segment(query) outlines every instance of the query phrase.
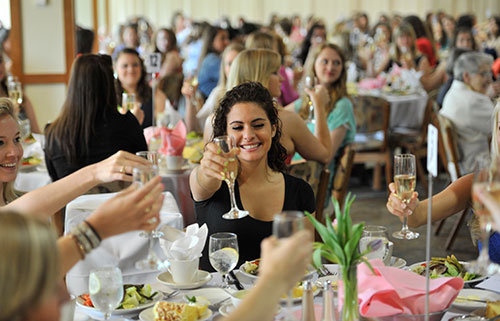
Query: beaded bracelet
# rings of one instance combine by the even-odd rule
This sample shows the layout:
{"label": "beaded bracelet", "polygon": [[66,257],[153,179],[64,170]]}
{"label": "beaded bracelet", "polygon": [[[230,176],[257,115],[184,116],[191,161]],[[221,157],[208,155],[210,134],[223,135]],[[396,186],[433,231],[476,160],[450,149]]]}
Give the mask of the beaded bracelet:
{"label": "beaded bracelet", "polygon": [[78,249],[82,260],[83,259],[85,258],[85,250],[83,246],[79,241],[76,236],[72,234],[68,234],[69,238],[73,240],[77,246]]}
{"label": "beaded bracelet", "polygon": [[83,221],[82,223],[78,225],[78,229],[83,233],[91,244],[92,248],[93,249],[99,246],[101,240],[97,233],[95,233],[95,231],[87,221]]}

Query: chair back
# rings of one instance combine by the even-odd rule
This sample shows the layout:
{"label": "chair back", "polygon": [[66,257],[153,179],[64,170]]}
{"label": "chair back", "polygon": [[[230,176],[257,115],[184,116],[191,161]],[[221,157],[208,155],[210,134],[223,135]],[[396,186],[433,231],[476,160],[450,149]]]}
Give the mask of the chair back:
{"label": "chair back", "polygon": [[457,136],[456,131],[453,124],[451,120],[446,117],[442,115],[438,114],[437,116],[439,122],[440,132],[442,136],[443,143],[447,161],[447,169],[449,174],[452,181],[454,181],[460,177],[461,175],[459,167],[458,147],[457,142]]}
{"label": "chair back", "polygon": [[347,145],[344,149],[344,152],[335,170],[335,174],[333,180],[333,186],[332,195],[339,203],[342,209],[344,204],[344,200],[347,193],[348,184],[352,169],[353,166],[355,153],[351,145]]}
{"label": "chair back", "polygon": [[376,149],[383,151],[387,150],[388,140],[388,132],[390,117],[390,103],[386,100],[380,97],[359,95],[361,96],[351,96],[350,98],[353,103],[357,134],[352,148],[357,151],[359,150]]}

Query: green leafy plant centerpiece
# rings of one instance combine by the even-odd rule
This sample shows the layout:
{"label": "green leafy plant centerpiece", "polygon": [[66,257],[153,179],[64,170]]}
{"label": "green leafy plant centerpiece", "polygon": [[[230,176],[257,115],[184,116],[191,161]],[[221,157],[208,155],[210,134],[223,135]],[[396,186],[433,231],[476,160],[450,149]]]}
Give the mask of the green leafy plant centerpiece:
{"label": "green leafy plant centerpiece", "polygon": [[344,296],[344,305],[342,309],[342,321],[359,320],[357,281],[357,265],[361,262],[365,262],[372,271],[374,270],[364,255],[377,248],[381,245],[376,241],[368,246],[367,250],[361,253],[358,247],[365,223],[353,224],[350,215],[350,208],[355,198],[349,193],[346,198],[343,212],[341,211],[340,206],[337,200],[332,197],[336,216],[336,226],[332,222],[330,217],[326,216],[326,225],[324,225],[315,218],[309,213],[305,214],[312,223],[318,232],[323,242],[314,242],[313,262],[316,268],[322,267],[322,258],[340,265],[342,275]]}

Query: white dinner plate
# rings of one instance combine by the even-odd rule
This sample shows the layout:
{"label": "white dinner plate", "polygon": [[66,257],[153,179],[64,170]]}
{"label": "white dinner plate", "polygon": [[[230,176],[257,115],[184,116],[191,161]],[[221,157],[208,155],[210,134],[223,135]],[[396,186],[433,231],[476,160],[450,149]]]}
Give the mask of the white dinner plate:
{"label": "white dinner plate", "polygon": [[[491,291],[478,289],[462,289],[458,296],[471,299],[484,300],[495,301],[500,300],[500,294]],[[461,310],[468,311],[472,311],[477,309],[486,308],[486,303],[471,301],[463,300],[457,298],[452,304],[452,306]]]}
{"label": "white dinner plate", "polygon": [[[135,308],[114,310],[111,315],[126,315],[136,313],[152,306],[157,302],[164,298],[162,293],[158,292],[154,297],[153,301],[143,304],[141,304]],[[76,299],[76,304],[89,316],[93,318],[102,319],[104,314],[93,307],[90,307],[83,305],[84,301],[79,295]]]}
{"label": "white dinner plate", "polygon": [[230,297],[230,296],[226,291],[221,288],[217,288],[213,287],[214,288],[207,287],[209,288],[202,288],[189,291],[183,293],[183,297],[189,296],[190,297],[194,296],[203,297],[208,300],[211,304],[215,304]]}
{"label": "white dinner plate", "polygon": [[[303,278],[303,280],[306,280],[311,279],[316,272],[316,269],[311,265],[309,265],[305,274]],[[255,281],[258,277],[258,275],[254,275],[249,273],[245,271],[244,267],[244,263],[242,264],[241,264],[239,268],[239,272],[243,274],[245,276]],[[256,260],[252,260],[251,262],[255,261]]]}
{"label": "white dinner plate", "polygon": [[405,267],[407,263],[406,260],[403,259],[398,257],[392,256],[391,259],[390,266],[392,267],[401,268]]}
{"label": "white dinner plate", "polygon": [[172,275],[168,271],[161,273],[157,276],[157,280],[161,283],[171,288],[178,289],[191,289],[198,288],[210,281],[212,277],[211,273],[202,270],[198,270],[197,273],[196,278],[194,282],[186,283],[177,283],[173,281]]}
{"label": "white dinner plate", "polygon": [[[139,319],[142,321],[155,321],[154,314],[154,309],[152,306],[151,308],[144,310],[139,314]],[[197,321],[201,321],[209,319],[212,315],[212,311],[210,309],[206,309],[205,311],[200,317]]]}
{"label": "white dinner plate", "polygon": [[[219,312],[222,316],[227,317],[228,317],[231,312],[235,309],[235,307],[231,302],[223,304],[219,309]],[[282,309],[280,305],[278,305],[275,314],[279,314],[280,313]]]}
{"label": "white dinner plate", "polygon": [[[465,284],[476,283],[483,280],[487,278],[487,276],[478,276],[478,277],[472,280],[464,281]],[[413,272],[413,269],[416,267],[421,265],[425,263],[425,262],[422,261],[411,265],[408,268],[409,270]],[[469,263],[468,262],[460,261],[458,262],[461,264],[466,268]]]}

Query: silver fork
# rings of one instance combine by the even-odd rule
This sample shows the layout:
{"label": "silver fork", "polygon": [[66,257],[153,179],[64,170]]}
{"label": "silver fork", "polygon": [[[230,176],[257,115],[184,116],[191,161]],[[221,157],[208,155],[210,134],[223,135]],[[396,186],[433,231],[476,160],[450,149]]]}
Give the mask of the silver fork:
{"label": "silver fork", "polygon": [[177,295],[179,292],[179,290],[174,290],[174,291],[166,295],[164,299],[168,299],[172,297]]}
{"label": "silver fork", "polygon": [[213,304],[208,305],[208,308],[211,310],[218,310],[224,303],[230,299],[232,298],[230,297],[228,297],[224,299]]}

